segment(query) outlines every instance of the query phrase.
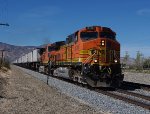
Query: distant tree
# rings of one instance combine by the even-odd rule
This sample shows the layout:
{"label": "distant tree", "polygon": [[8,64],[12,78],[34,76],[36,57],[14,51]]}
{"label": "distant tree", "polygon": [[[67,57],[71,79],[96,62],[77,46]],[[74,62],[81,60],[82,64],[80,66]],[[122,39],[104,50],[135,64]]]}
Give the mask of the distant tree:
{"label": "distant tree", "polygon": [[146,59],[145,59],[143,63],[143,67],[146,68],[148,68],[149,70],[150,66],[150,57]]}
{"label": "distant tree", "polygon": [[128,53],[128,51],[126,51],[124,58],[124,63],[127,64],[129,60],[129,56],[130,57]]}
{"label": "distant tree", "polygon": [[124,65],[124,67],[127,67],[128,66],[129,58],[130,57],[128,53],[128,51],[126,51],[123,61]]}
{"label": "distant tree", "polygon": [[143,66],[143,54],[139,52],[141,51],[137,51],[135,62],[136,69],[138,70],[142,70]]}

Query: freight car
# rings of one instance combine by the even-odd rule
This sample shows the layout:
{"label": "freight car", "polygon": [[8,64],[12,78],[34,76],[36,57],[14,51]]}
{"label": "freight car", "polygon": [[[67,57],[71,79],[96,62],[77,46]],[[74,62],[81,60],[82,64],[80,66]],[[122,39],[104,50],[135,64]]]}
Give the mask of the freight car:
{"label": "freight car", "polygon": [[[33,68],[38,69],[39,69],[40,72],[44,72],[51,75],[64,77],[74,81],[76,81],[80,83],[87,84],[93,87],[101,87],[120,86],[123,80],[124,76],[121,71],[120,58],[120,45],[116,38],[116,33],[109,28],[105,27],[97,26],[91,26],[79,30],[68,36],[65,41],[61,41],[50,44],[49,44],[44,48],[42,48],[38,50],[40,57],[39,61],[37,61],[35,65],[32,65]],[[20,61],[19,58],[18,61]]]}
{"label": "freight car", "polygon": [[18,60],[13,61],[13,64],[23,67],[30,68],[28,69],[36,70],[37,71],[39,67],[40,63],[40,56],[39,49],[34,49],[34,50],[24,55],[17,59]]}

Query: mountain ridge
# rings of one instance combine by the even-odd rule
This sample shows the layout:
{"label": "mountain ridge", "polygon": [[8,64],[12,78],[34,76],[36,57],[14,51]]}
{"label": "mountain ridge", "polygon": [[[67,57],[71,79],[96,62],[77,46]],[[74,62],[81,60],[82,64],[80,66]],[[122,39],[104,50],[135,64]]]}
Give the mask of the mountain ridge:
{"label": "mountain ridge", "polygon": [[[10,60],[8,61],[12,61],[27,53],[28,53],[34,49],[38,47],[36,46],[17,46],[5,43],[1,42],[0,43],[0,50],[5,50],[4,53],[4,58]],[[2,51],[0,51],[0,57],[2,57]]]}

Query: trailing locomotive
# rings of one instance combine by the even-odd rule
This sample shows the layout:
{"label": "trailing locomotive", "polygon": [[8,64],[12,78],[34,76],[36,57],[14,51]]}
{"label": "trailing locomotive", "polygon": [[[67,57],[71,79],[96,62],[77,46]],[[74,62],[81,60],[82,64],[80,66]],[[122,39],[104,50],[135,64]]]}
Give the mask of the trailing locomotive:
{"label": "trailing locomotive", "polygon": [[80,83],[87,84],[93,87],[102,87],[119,86],[123,80],[124,76],[121,71],[120,58],[120,45],[118,41],[116,39],[116,33],[109,28],[105,27],[97,26],[90,26],[92,27],[87,27],[77,31],[74,33],[68,36],[65,41],[61,41],[50,44],[49,44],[44,48],[39,49],[40,58],[38,63],[37,61],[36,69],[37,68],[38,68],[40,72],[44,72],[50,74],[50,75],[59,76],[70,79],[76,81]]}

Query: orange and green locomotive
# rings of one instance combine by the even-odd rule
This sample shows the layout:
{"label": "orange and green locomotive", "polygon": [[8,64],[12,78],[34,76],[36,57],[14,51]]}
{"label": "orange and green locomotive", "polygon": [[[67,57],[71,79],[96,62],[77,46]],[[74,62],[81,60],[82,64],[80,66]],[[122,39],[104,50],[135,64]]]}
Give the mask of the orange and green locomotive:
{"label": "orange and green locomotive", "polygon": [[109,28],[105,27],[97,26],[90,26],[77,31],[67,37],[65,41],[61,41],[50,44],[49,44],[44,48],[40,50],[41,58],[40,57],[39,69],[43,69],[43,71],[55,76],[59,76],[70,79],[76,81],[80,83],[87,84],[93,87],[102,87],[119,86],[123,80],[124,76],[121,71],[120,58],[120,45],[116,38],[116,33]]}

